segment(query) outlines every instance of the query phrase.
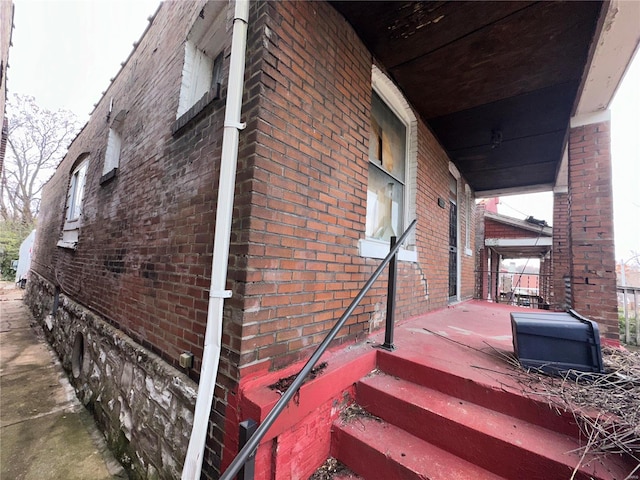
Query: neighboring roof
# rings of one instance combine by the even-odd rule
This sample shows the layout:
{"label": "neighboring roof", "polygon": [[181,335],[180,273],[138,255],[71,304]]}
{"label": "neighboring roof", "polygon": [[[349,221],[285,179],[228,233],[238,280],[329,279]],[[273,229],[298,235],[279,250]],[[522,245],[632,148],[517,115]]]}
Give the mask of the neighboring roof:
{"label": "neighboring roof", "polygon": [[553,228],[550,226],[543,226],[538,223],[533,222],[495,213],[485,212],[484,214],[485,218],[500,223],[536,233],[541,236],[552,237],[553,233],[552,234]]}
{"label": "neighboring roof", "polygon": [[552,248],[553,242],[552,235],[552,227],[546,225],[546,222],[534,219],[530,217],[526,220],[524,220],[500,214],[485,211],[484,216],[485,222],[488,220],[508,227],[515,230],[516,235],[511,229],[511,234],[504,237],[497,237],[486,231],[491,229],[485,225],[485,231],[484,246],[489,247],[505,258],[521,258],[540,257],[546,255]]}

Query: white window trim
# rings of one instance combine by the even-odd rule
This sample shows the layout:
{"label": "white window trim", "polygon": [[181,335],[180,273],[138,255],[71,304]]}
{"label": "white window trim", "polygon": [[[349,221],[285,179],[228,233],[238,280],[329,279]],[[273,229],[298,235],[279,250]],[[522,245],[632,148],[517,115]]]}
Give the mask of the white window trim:
{"label": "white window trim", "polygon": [[[190,31],[185,41],[185,49],[176,117],[177,120],[192,108],[214,87],[212,83],[214,66],[217,57],[223,50],[228,32],[226,27],[230,26],[229,19],[234,10],[227,1],[207,1],[196,18]],[[207,85],[206,89],[196,88],[196,84]]]}
{"label": "white window trim", "polygon": [[103,169],[103,175],[104,175],[119,167],[119,163],[122,145],[122,139],[120,133],[113,127],[109,129]]}
{"label": "white window trim", "polygon": [[449,171],[456,180],[456,205],[458,209],[456,230],[457,234],[457,241],[456,250],[457,254],[456,265],[457,265],[456,272],[457,277],[456,284],[456,300],[461,301],[461,282],[462,278],[461,251],[461,224],[460,203],[461,191],[460,186],[461,174],[455,165],[449,160]]}
{"label": "white window trim", "polygon": [[176,118],[178,118],[185,113],[192,107],[210,90],[213,71],[213,59],[200,50],[192,40],[185,41],[185,52],[178,108]]}
{"label": "white window trim", "polygon": [[465,217],[465,229],[466,233],[465,238],[465,256],[472,256],[471,239],[471,226],[473,218],[472,215],[473,211],[472,192],[471,187],[465,183],[465,201],[466,203],[465,208],[466,212]]}
{"label": "white window trim", "polygon": [[[127,111],[123,109],[116,114],[111,123],[108,133],[106,150],[105,151],[102,175],[105,176],[120,167],[120,161],[122,149],[122,140],[125,118],[126,120]],[[113,97],[111,100],[111,109],[113,109]]]}
{"label": "white window trim", "polygon": [[[359,239],[359,255],[363,257],[371,258],[384,259],[389,254],[390,248],[390,244],[384,241],[372,239]],[[401,247],[398,252],[398,259],[403,261],[418,262],[417,251],[415,250],[409,250]]]}
{"label": "white window trim", "polygon": [[[86,184],[89,162],[89,157],[87,154],[84,159],[76,166],[72,172],[67,191],[67,197],[65,205],[65,220],[60,239],[57,244],[57,246],[65,248],[75,249],[79,238],[79,230],[82,223],[83,214],[82,210],[86,191]],[[82,190],[81,195],[77,198],[77,177],[83,171],[82,180]],[[78,215],[73,218],[69,218],[75,206],[79,200],[80,208]]]}
{"label": "white window trim", "polygon": [[[373,90],[406,127],[406,139],[405,184],[404,192],[403,227],[407,228],[410,223],[416,216],[417,154],[418,146],[417,119],[409,104],[398,88],[377,66],[372,65],[372,86]],[[359,256],[371,258],[385,258],[389,251],[389,243],[374,239],[365,238],[358,241]],[[398,259],[405,261],[417,262],[416,237],[414,230],[409,236],[403,247],[399,248]]]}

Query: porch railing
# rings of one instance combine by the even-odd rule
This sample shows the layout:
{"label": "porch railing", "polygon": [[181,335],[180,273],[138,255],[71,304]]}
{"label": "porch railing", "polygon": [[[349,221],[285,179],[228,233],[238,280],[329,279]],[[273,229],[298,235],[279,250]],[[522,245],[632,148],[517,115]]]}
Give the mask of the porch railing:
{"label": "porch railing", "polygon": [[400,237],[395,244],[391,246],[389,253],[374,272],[358,294],[322,342],[317,348],[289,387],[253,434],[246,442],[230,465],[220,478],[220,480],[230,480],[235,476],[254,453],[258,445],[269,429],[302,385],[308,375],[325,352],[331,342],[343,326],[387,265],[396,255],[400,247],[408,237],[418,221],[414,220]]}
{"label": "porch railing", "polygon": [[640,299],[640,287],[618,286],[617,289],[619,310],[624,319],[624,329],[620,333],[621,341],[627,344],[634,344],[640,346],[640,316],[638,311],[639,307],[638,302]]}
{"label": "porch railing", "polygon": [[[491,294],[491,300],[495,302],[522,306],[537,309],[548,309],[550,284],[553,277],[549,274],[530,272],[498,272],[497,277],[495,271],[480,270],[475,269],[476,281],[476,298],[486,299],[487,295]],[[482,292],[484,287],[488,291],[484,294]]]}

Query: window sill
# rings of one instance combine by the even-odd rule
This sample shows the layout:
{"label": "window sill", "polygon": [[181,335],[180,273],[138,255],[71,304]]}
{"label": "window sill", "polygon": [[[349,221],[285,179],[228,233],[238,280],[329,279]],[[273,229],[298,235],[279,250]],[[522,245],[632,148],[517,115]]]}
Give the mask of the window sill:
{"label": "window sill", "polygon": [[[361,257],[383,259],[388,255],[390,247],[389,248],[389,243],[381,241],[369,239],[360,239],[358,243],[359,254]],[[408,250],[401,247],[398,251],[398,259],[402,261],[413,262],[417,262],[418,260],[417,251],[413,250]]]}
{"label": "window sill", "polygon": [[221,84],[217,84],[208,91],[205,95],[184,113],[178,117],[172,126],[172,135],[176,135],[180,133],[194,120],[214,101],[220,99]]}
{"label": "window sill", "polygon": [[67,249],[76,250],[79,238],[79,226],[77,226],[77,220],[73,222],[76,225],[70,225],[69,222],[66,223],[61,236],[58,242],[56,246]]}
{"label": "window sill", "polygon": [[72,242],[61,240],[60,239],[57,243],[58,247],[67,249],[76,250],[77,248],[77,242]]}
{"label": "window sill", "polygon": [[100,179],[100,185],[102,186],[106,184],[116,177],[118,169],[119,168],[115,167],[103,175]]}

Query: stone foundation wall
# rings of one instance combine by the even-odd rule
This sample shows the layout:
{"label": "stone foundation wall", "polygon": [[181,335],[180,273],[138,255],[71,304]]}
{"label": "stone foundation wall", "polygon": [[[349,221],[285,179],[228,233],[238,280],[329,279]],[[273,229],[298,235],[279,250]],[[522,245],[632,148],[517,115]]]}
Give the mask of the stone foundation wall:
{"label": "stone foundation wall", "polygon": [[52,315],[56,292],[54,286],[44,278],[32,272],[25,299],[35,318],[42,326],[49,342],[57,353],[81,401],[93,413],[115,456],[134,479],[166,479],[179,478],[192,429],[197,385],[183,373],[172,367],[63,293],[59,293],[58,310]]}

